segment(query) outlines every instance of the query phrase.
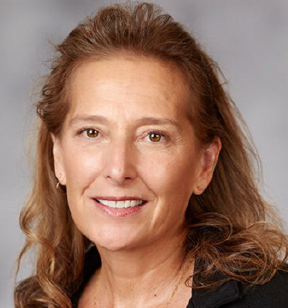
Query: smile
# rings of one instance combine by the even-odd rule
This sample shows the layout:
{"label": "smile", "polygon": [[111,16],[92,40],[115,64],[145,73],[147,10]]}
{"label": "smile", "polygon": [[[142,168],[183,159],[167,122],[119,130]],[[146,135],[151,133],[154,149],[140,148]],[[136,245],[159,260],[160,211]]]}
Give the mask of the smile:
{"label": "smile", "polygon": [[140,206],[146,203],[148,201],[144,200],[130,200],[116,201],[100,199],[95,199],[96,201],[105,206],[107,206],[113,208],[127,208]]}

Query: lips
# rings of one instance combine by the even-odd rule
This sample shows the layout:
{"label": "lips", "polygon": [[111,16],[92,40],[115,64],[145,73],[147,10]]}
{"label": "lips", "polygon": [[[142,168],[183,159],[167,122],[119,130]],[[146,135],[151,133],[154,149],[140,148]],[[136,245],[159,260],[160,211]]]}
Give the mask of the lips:
{"label": "lips", "polygon": [[133,215],[140,211],[141,211],[144,206],[148,201],[146,200],[139,199],[134,197],[130,198],[124,197],[118,198],[112,197],[98,197],[93,199],[95,202],[97,208],[103,213],[104,213],[109,216],[118,217],[124,217]]}

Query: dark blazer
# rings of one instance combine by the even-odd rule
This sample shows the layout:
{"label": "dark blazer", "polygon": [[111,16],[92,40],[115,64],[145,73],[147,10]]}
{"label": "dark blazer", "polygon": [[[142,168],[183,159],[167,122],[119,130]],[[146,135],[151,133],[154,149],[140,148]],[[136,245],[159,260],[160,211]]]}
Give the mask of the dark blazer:
{"label": "dark blazer", "polygon": [[[230,280],[222,285],[214,291],[210,292],[193,289],[191,298],[186,308],[265,308],[288,308],[288,273],[286,272],[279,271],[269,282],[263,285],[254,286],[248,289],[248,291],[244,291],[241,283],[235,280]],[[83,274],[83,280],[81,285],[73,294],[71,298],[73,308],[77,308],[78,301],[87,283],[92,275],[100,265],[95,260],[100,260],[95,248],[93,247],[86,253]]]}
{"label": "dark blazer", "polygon": [[187,308],[219,308],[217,307],[226,308],[288,308],[288,273],[279,271],[268,283],[251,287],[248,291],[244,292],[240,282],[233,280],[228,281],[219,287],[216,291],[207,293],[193,290],[192,293],[192,297],[189,302]]}

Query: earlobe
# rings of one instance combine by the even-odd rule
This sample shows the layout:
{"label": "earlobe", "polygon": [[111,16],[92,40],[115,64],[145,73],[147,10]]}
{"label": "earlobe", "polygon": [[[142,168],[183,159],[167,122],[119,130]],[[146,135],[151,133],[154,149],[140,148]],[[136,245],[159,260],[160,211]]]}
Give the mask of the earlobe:
{"label": "earlobe", "polygon": [[53,134],[51,134],[51,136],[53,144],[53,152],[54,164],[55,176],[58,180],[57,186],[58,185],[59,187],[58,183],[62,185],[66,185],[66,177],[64,169],[63,160],[62,150],[61,143],[60,139]]}
{"label": "earlobe", "polygon": [[199,168],[199,173],[196,178],[194,190],[193,194],[199,195],[203,193],[208,186],[212,179],[215,168],[217,164],[218,159],[221,149],[221,141],[219,137],[215,137],[211,143],[203,148],[202,151],[200,159]]}

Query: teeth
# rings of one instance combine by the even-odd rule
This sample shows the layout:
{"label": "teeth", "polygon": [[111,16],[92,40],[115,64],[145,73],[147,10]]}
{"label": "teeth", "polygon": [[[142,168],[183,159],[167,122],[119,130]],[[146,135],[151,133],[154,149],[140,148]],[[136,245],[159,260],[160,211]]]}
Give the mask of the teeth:
{"label": "teeth", "polygon": [[131,206],[131,201],[129,200],[125,200],[124,203],[124,207],[126,208]]}
{"label": "teeth", "polygon": [[123,208],[134,207],[142,204],[145,202],[142,200],[134,200],[116,201],[110,201],[101,199],[97,199],[97,201],[106,206],[114,208]]}

